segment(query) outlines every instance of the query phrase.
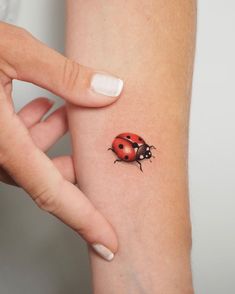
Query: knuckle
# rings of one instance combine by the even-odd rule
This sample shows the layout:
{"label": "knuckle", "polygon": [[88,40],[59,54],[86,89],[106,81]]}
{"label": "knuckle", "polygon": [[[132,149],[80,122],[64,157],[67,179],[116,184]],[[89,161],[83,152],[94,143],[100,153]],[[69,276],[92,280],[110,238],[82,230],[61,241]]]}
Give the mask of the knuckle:
{"label": "knuckle", "polygon": [[29,36],[29,33],[25,28],[19,27],[14,27],[14,33],[20,37],[25,38],[28,34]]}
{"label": "knuckle", "polygon": [[17,42],[22,39],[24,40],[26,38],[31,34],[25,29],[21,27],[15,26],[9,24],[3,23],[5,24],[1,24],[0,28],[0,32],[2,33],[3,38],[1,41],[2,44],[4,44],[8,45],[12,42],[16,43]]}
{"label": "knuckle", "polygon": [[1,82],[4,86],[10,82],[9,78],[12,79],[17,79],[16,65],[17,63],[17,57],[19,54],[19,52],[22,52],[21,56],[24,57],[25,53],[26,52],[22,49],[27,46],[28,40],[30,40],[30,33],[23,28],[7,24],[0,25],[0,36],[1,34],[0,43],[0,64],[1,78]]}
{"label": "knuckle", "polygon": [[34,195],[34,200],[37,205],[41,210],[51,213],[53,213],[58,209],[59,205],[58,201],[56,198],[55,194],[49,189],[46,189],[39,192],[35,197]]}
{"label": "knuckle", "polygon": [[64,87],[68,90],[72,91],[76,86],[78,82],[79,70],[79,65],[75,61],[69,60],[67,57],[64,62],[63,71],[62,83]]}
{"label": "knuckle", "polygon": [[27,39],[31,36],[30,32],[25,29],[26,28],[16,26],[12,26],[9,28],[11,31],[12,38],[13,37],[15,37],[17,41],[22,40],[24,41],[26,39]]}
{"label": "knuckle", "polygon": [[17,49],[17,54],[21,53],[22,51],[22,54],[25,54],[26,49],[32,47],[33,38],[30,32],[25,29],[20,27],[16,27],[15,31],[12,33],[13,35],[11,39],[12,39],[14,43],[17,43],[19,47]]}

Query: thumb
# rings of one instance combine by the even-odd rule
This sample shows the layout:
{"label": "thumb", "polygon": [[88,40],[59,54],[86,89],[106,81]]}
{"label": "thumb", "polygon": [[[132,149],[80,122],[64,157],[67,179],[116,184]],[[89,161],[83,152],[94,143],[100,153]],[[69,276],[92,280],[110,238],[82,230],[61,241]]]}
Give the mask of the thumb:
{"label": "thumb", "polygon": [[60,96],[71,103],[78,105],[90,107],[101,107],[112,103],[117,100],[123,89],[123,81],[115,76],[102,72],[100,72],[79,64],[67,58],[39,41],[25,30],[9,24],[0,23],[0,68],[13,79],[21,80],[33,83],[46,89]]}

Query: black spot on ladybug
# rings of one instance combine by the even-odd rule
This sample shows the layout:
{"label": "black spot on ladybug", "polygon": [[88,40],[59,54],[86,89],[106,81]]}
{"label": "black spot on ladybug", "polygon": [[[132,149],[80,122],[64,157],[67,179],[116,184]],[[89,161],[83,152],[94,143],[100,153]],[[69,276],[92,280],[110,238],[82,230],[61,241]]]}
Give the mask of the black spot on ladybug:
{"label": "black spot on ladybug", "polygon": [[119,144],[118,148],[119,146],[119,149],[123,149],[123,144]]}
{"label": "black spot on ladybug", "polygon": [[136,142],[132,144],[133,149],[134,148],[138,148],[138,142],[137,144]]}
{"label": "black spot on ladybug", "polygon": [[127,160],[128,160],[129,157],[127,155],[123,158]]}
{"label": "black spot on ladybug", "polygon": [[128,134],[127,138],[130,139],[131,138]]}
{"label": "black spot on ladybug", "polygon": [[139,139],[140,141],[144,141],[143,140],[140,136]]}

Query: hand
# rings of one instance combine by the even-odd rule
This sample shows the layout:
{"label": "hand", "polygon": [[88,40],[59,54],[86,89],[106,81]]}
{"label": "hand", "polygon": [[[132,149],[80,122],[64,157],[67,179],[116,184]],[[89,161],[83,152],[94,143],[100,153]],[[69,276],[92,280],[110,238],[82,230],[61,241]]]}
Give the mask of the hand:
{"label": "hand", "polygon": [[24,30],[4,23],[0,23],[0,143],[0,166],[16,183],[27,191],[38,206],[42,209],[53,214],[76,231],[102,256],[107,260],[111,260],[117,249],[117,237],[112,227],[107,221],[96,209],[82,192],[62,175],[50,159],[42,152],[43,146],[38,145],[42,143],[41,139],[37,141],[27,128],[31,125],[37,123],[36,115],[27,121],[25,116],[21,114],[17,115],[14,110],[11,94],[12,90],[12,80],[17,79],[33,83],[49,90],[65,99],[69,102],[80,106],[93,107],[100,107],[113,103],[120,95],[123,85],[122,81],[109,75],[95,72],[91,69],[80,65],[66,58],[60,54],[44,45]]}
{"label": "hand", "polygon": [[[34,143],[42,152],[46,152],[62,137],[67,133],[68,129],[67,117],[65,105],[52,112],[45,120],[44,117],[54,105],[53,101],[43,97],[41,97],[32,101],[22,108],[17,114],[19,118],[28,130],[30,136]],[[76,177],[73,162],[72,156],[60,156],[52,159],[52,161],[55,166],[64,178],[71,183],[76,184]],[[18,186],[14,179],[9,176],[4,170],[0,168],[0,181],[13,186]]]}

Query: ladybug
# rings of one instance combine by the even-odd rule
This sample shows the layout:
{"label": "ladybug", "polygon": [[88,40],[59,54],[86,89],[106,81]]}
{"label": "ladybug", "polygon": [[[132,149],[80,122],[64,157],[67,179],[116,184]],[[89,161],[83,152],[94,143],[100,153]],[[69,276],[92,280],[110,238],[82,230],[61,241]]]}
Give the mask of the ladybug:
{"label": "ladybug", "polygon": [[155,158],[152,154],[151,149],[156,149],[153,145],[149,145],[145,142],[143,138],[136,134],[130,133],[122,133],[115,137],[115,138],[112,143],[112,147],[107,150],[112,150],[117,156],[118,157],[114,162],[114,163],[122,161],[127,162],[132,162],[136,161],[139,165],[141,171],[143,172],[141,162],[139,161],[146,159],[150,159],[151,157]]}

